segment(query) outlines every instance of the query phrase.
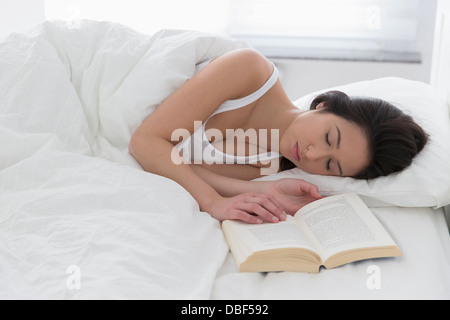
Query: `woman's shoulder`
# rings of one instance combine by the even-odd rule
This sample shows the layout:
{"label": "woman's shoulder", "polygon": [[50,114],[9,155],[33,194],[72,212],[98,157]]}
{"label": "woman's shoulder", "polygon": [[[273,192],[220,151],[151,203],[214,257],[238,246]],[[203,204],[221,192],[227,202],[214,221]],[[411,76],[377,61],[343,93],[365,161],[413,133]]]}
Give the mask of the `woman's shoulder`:
{"label": "woman's shoulder", "polygon": [[261,54],[253,49],[239,49],[230,52],[213,60],[210,67],[215,68],[224,74],[232,74],[230,78],[235,78],[240,84],[241,89],[233,99],[236,99],[244,97],[260,88],[271,76],[275,66]]}
{"label": "woman's shoulder", "polygon": [[244,49],[238,49],[230,52],[222,56],[243,67],[258,70],[263,70],[270,71],[273,67],[272,63],[265,57],[257,51],[253,49],[246,48]]}

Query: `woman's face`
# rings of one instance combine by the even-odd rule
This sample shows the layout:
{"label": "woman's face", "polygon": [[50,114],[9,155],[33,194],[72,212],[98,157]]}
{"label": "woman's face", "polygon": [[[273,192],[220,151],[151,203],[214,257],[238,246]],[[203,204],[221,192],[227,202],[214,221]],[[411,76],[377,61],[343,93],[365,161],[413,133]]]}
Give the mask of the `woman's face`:
{"label": "woman's face", "polygon": [[[314,174],[340,176],[354,176],[362,172],[369,164],[369,150],[367,138],[363,130],[357,125],[343,118],[328,112],[322,112],[318,110],[312,110],[304,113],[297,117],[287,129],[281,138],[280,147],[280,151],[282,155],[294,163],[297,167],[306,172]],[[319,110],[323,105],[318,105]]]}

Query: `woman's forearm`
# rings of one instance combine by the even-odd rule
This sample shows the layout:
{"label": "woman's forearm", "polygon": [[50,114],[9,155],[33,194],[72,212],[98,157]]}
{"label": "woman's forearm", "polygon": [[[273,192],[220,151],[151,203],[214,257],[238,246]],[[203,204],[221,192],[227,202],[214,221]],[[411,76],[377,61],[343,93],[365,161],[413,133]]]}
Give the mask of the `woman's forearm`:
{"label": "woman's forearm", "polygon": [[222,196],[227,197],[231,197],[248,192],[264,192],[267,183],[262,181],[251,181],[229,177],[220,174],[207,169],[199,165],[191,165],[192,168],[197,174],[199,176],[218,192]]}
{"label": "woman's forearm", "polygon": [[282,206],[272,196],[261,193],[258,188],[265,183],[261,182],[246,181],[228,177],[183,163],[177,164],[172,161],[172,155],[173,145],[168,141],[162,138],[154,137],[144,138],[134,135],[130,144],[130,152],[146,171],[167,177],[177,182],[189,192],[198,203],[201,211],[207,212],[213,217],[220,221],[229,220],[241,220],[251,223],[260,223],[264,221],[277,222],[285,218]]}
{"label": "woman's forearm", "polygon": [[149,172],[164,176],[177,182],[189,192],[198,203],[202,211],[210,211],[212,202],[222,196],[218,192],[192,169],[190,165],[186,164],[176,164],[172,161],[171,156],[173,145],[168,141],[161,138],[141,138],[135,135],[130,143],[130,152],[145,170]]}

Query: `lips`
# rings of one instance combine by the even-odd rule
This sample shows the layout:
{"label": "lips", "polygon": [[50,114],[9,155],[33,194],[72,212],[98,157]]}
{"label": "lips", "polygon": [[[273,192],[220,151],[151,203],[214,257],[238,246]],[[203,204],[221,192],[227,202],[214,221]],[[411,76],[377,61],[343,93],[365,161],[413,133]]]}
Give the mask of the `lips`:
{"label": "lips", "polygon": [[292,155],[294,160],[296,161],[300,161],[300,156],[298,142],[293,146],[292,151]]}

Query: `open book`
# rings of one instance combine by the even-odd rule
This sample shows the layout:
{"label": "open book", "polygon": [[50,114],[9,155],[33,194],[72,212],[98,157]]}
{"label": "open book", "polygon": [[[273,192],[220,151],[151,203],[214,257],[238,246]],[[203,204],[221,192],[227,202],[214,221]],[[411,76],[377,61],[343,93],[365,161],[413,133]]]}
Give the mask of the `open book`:
{"label": "open book", "polygon": [[278,223],[250,224],[244,222],[227,220],[222,223],[222,228],[240,272],[292,271],[318,273],[321,266],[331,269],[352,262],[365,259],[387,257],[401,256],[401,251],[390,236],[362,200],[353,192],[320,199],[301,208],[294,216],[288,216],[286,220]]}

